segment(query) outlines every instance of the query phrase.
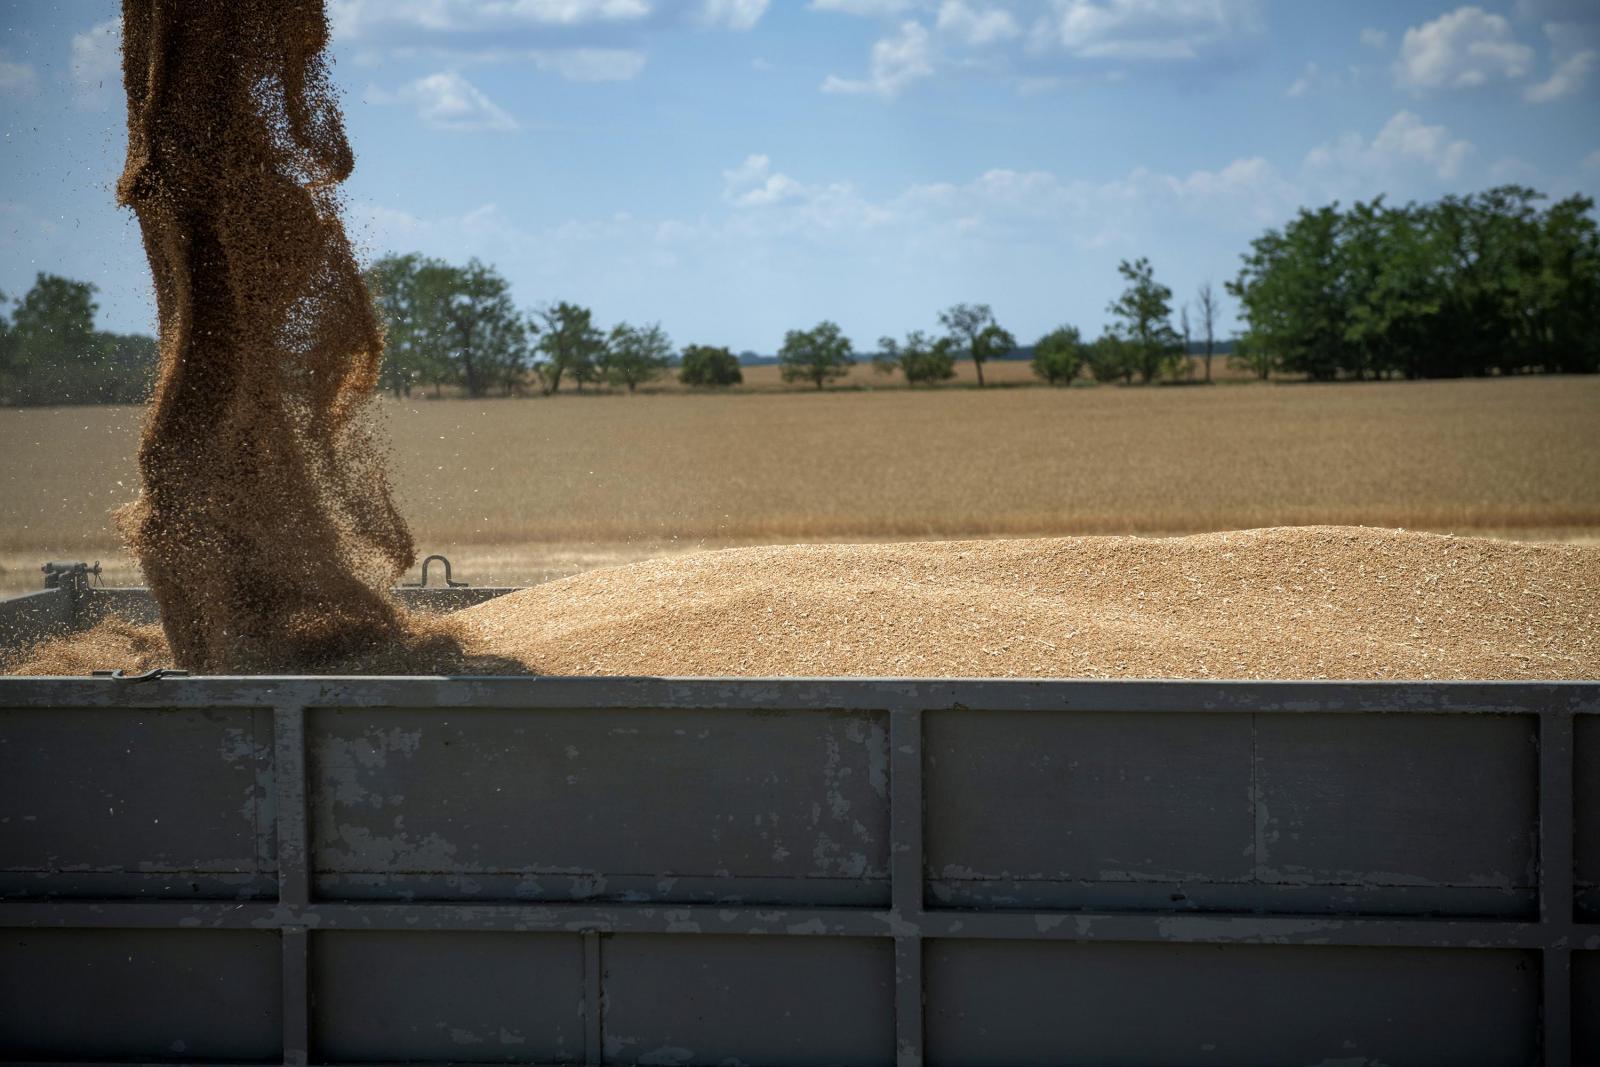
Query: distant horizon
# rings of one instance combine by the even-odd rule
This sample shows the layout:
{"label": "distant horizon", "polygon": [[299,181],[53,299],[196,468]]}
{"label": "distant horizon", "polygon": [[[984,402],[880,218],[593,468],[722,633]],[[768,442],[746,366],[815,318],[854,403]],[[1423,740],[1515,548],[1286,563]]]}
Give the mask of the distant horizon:
{"label": "distant horizon", "polygon": [[[1180,307],[1208,280],[1221,292],[1255,235],[1335,200],[1425,201],[1517,182],[1557,198],[1600,191],[1600,6],[1572,0],[1510,0],[1473,6],[1415,2],[1277,7],[1258,0],[1054,0],[1050,4],[994,0],[547,0],[511,5],[475,0],[331,0],[332,54],[357,168],[344,190],[350,234],[365,257],[418,251],[459,263],[475,256],[504,272],[521,307],[571,299],[593,308],[599,321],[659,322],[675,341],[772,354],[787,331],[831,318],[863,349],[916,328],[936,332],[938,310],[958,302],[986,302],[1024,345],[1063,323],[1097,337],[1120,285],[1116,263],[1146,255]],[[116,0],[79,0],[64,8],[0,0],[0,94],[7,151],[0,165],[0,292],[19,297],[41,270],[96,283],[104,330],[153,333],[151,288],[136,222],[112,202],[125,144]],[[1238,333],[1235,301],[1224,297],[1218,336]]]}

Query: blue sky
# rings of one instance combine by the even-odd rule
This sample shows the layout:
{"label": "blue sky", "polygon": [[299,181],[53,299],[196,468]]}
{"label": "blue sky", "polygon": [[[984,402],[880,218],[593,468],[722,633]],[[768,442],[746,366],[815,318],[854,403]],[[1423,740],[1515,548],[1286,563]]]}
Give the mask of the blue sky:
{"label": "blue sky", "polygon": [[[935,328],[938,309],[956,301],[986,301],[1024,342],[1065,321],[1097,334],[1118,286],[1117,261],[1145,254],[1181,299],[1232,276],[1251,237],[1307,206],[1355,198],[1425,199],[1517,181],[1556,195],[1600,193],[1600,1],[1516,0],[1478,5],[1250,0],[331,0],[336,66],[358,168],[346,188],[350,229],[365,254],[417,250],[460,262],[473,255],[499,266],[526,307],[563,299],[592,305],[602,323],[660,321],[675,340],[773,352],[785,330],[833,317],[864,350],[883,334]],[[95,281],[107,328],[153,330],[153,306],[135,221],[111,202],[124,145],[116,2],[0,0],[0,291],[16,296],[43,270]]]}

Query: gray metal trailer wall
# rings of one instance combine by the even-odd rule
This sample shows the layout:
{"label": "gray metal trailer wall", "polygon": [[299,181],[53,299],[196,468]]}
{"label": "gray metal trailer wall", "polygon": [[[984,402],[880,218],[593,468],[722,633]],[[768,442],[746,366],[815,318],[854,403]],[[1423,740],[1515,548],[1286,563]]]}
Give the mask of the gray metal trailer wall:
{"label": "gray metal trailer wall", "polygon": [[0,678],[0,1054],[10,1060],[641,1063],[1562,1064],[1600,1060],[1600,685],[777,680],[192,678],[153,682]]}

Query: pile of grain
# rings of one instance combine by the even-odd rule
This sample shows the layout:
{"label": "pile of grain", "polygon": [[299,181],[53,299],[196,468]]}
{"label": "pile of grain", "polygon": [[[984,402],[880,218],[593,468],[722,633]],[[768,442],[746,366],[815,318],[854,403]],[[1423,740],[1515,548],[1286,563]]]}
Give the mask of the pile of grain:
{"label": "pile of grain", "polygon": [[414,559],[411,535],[391,501],[384,450],[370,413],[382,346],[381,332],[342,226],[336,190],[354,165],[323,51],[330,31],[321,0],[125,0],[122,24],[130,141],[117,196],[138,215],[157,295],[160,343],[158,378],[139,453],[142,495],[119,514],[119,523],[162,609],[166,638],[179,665],[200,670],[284,670],[414,639],[403,615],[383,591]]}
{"label": "pile of grain", "polygon": [[[735,549],[598,571],[517,592],[452,616],[449,625],[472,653],[445,669],[552,674],[781,676],[786,675],[1250,678],[1600,679],[1600,548],[1533,544],[1359,528],[1307,527],[1210,534],[1176,539],[1116,537]],[[100,667],[158,665],[148,654],[113,663],[128,638],[101,633]],[[18,668],[44,674],[68,664],[60,648]],[[355,671],[395,670],[392,656],[341,665]],[[440,661],[411,660],[407,671],[439,670]]]}
{"label": "pile of grain", "polygon": [[1340,527],[1305,527],[1157,539],[1126,537],[737,549],[592,573],[513,594],[462,614],[481,648],[551,674],[804,675],[1259,678],[1600,678],[1600,549]]}

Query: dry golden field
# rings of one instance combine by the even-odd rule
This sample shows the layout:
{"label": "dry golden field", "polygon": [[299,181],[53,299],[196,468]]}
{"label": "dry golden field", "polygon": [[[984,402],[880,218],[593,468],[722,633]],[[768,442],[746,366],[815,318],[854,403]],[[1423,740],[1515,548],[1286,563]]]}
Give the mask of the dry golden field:
{"label": "dry golden field", "polygon": [[[1181,533],[1281,525],[1359,524],[1547,539],[1592,540],[1600,535],[1600,377],[1439,382],[1182,388],[966,389],[620,395],[511,400],[387,402],[400,498],[423,550],[449,553],[474,583],[526,583],[653,555],[738,544],[1101,533]],[[134,454],[138,408],[0,409],[0,595],[33,589],[44,558],[106,559],[112,584],[133,580],[111,534],[108,512],[135,492]]]}

